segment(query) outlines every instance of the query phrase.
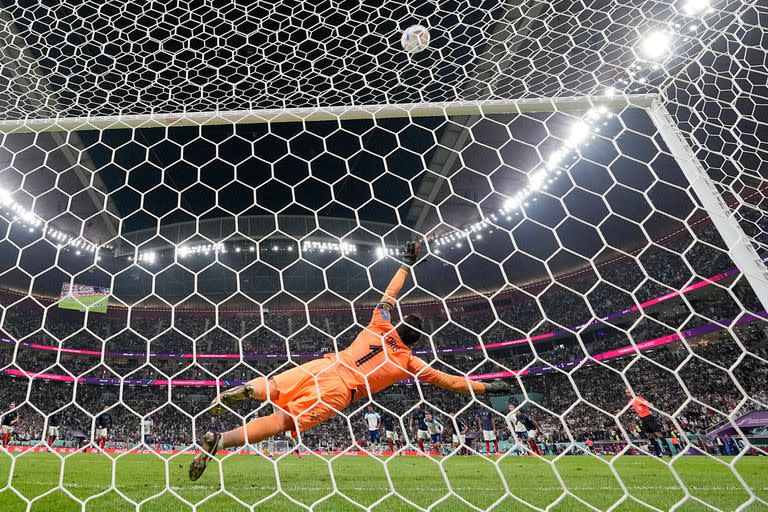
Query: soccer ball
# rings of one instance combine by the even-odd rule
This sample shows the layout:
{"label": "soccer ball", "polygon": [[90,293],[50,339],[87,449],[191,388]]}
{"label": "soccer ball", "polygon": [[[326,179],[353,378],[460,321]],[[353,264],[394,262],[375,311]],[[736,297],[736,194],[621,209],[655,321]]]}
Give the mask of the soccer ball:
{"label": "soccer ball", "polygon": [[401,39],[401,44],[404,50],[410,53],[417,53],[422,51],[428,47],[430,40],[430,35],[428,29],[421,25],[412,25],[403,32]]}

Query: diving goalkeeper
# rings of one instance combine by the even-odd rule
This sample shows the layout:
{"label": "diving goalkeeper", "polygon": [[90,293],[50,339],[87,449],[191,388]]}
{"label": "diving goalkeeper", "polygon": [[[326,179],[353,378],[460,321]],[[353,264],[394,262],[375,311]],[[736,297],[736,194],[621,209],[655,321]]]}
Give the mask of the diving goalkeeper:
{"label": "diving goalkeeper", "polygon": [[396,328],[391,322],[397,296],[418,256],[420,248],[419,242],[408,242],[403,249],[403,264],[389,284],[383,297],[375,309],[370,323],[344,351],[331,354],[285,371],[271,378],[258,377],[242,385],[223,392],[211,403],[211,415],[217,415],[237,402],[251,398],[263,401],[269,399],[276,407],[276,412],[268,416],[253,419],[244,426],[222,433],[206,433],[200,440],[201,451],[195,456],[189,467],[189,478],[194,481],[202,475],[211,457],[221,449],[257,443],[283,432],[305,432],[341,412],[354,401],[363,399],[404,379],[414,378],[459,393],[483,393],[508,391],[511,387],[503,381],[485,383],[469,380],[464,376],[453,376],[434,369],[413,354],[410,347],[419,341],[423,327],[421,318],[415,315],[406,315]]}

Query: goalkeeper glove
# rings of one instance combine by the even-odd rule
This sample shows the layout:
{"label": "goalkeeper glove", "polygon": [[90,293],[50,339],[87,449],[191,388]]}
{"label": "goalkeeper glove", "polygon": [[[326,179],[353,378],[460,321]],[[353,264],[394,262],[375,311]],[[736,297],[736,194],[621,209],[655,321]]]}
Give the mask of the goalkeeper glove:
{"label": "goalkeeper glove", "polygon": [[409,241],[404,244],[401,249],[402,251],[402,261],[407,265],[411,266],[415,264],[419,254],[420,250],[420,243],[416,241]]}
{"label": "goalkeeper glove", "polygon": [[512,391],[511,385],[503,380],[498,379],[490,382],[484,382],[485,389],[485,393],[506,393]]}

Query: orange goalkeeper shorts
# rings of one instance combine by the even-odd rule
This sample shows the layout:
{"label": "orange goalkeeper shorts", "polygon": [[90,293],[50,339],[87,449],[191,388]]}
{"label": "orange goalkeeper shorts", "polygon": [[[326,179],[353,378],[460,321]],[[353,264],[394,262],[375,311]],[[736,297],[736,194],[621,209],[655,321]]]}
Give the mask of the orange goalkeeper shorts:
{"label": "orange goalkeeper shorts", "polygon": [[338,362],[325,358],[311,361],[300,366],[287,370],[272,378],[272,383],[279,394],[274,403],[293,417],[297,424],[300,432],[308,430],[329,419],[347,407],[351,401],[352,394],[338,374]]}

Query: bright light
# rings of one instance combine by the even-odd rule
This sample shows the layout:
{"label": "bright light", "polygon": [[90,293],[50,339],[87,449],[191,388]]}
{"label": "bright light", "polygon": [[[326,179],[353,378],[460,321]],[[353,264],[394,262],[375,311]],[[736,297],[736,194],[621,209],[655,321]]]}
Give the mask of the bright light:
{"label": "bright light", "polygon": [[694,16],[699,14],[703,12],[708,9],[710,5],[708,0],[687,0],[683,8],[684,13],[689,16]]}
{"label": "bright light", "polygon": [[571,147],[575,147],[579,145],[582,141],[588,137],[589,133],[589,126],[583,121],[577,121],[572,127],[570,133],[566,142],[566,146]]}
{"label": "bright light", "polygon": [[563,151],[557,150],[551,154],[547,162],[546,167],[551,170],[555,169],[561,162],[564,156]]}
{"label": "bright light", "polygon": [[533,173],[529,176],[529,185],[532,190],[538,190],[545,182],[547,174],[544,170],[540,170]]}
{"label": "bright light", "polygon": [[376,256],[378,259],[382,259],[384,256],[384,251],[381,247],[377,247],[379,248],[376,248]]}
{"label": "bright light", "polygon": [[604,91],[604,95],[608,97],[614,97],[617,92],[617,90],[613,87],[609,87]]}
{"label": "bright light", "polygon": [[0,204],[7,205],[5,206],[12,204],[13,200],[12,201],[11,194],[7,190],[1,189],[0,190]]}
{"label": "bright light", "polygon": [[505,203],[505,208],[510,209],[515,209],[520,206],[521,202],[521,200],[517,197],[513,197],[508,199]]}
{"label": "bright light", "polygon": [[658,30],[648,34],[641,44],[641,48],[646,57],[653,59],[656,59],[664,56],[670,52],[672,40],[670,34],[662,30]]}

